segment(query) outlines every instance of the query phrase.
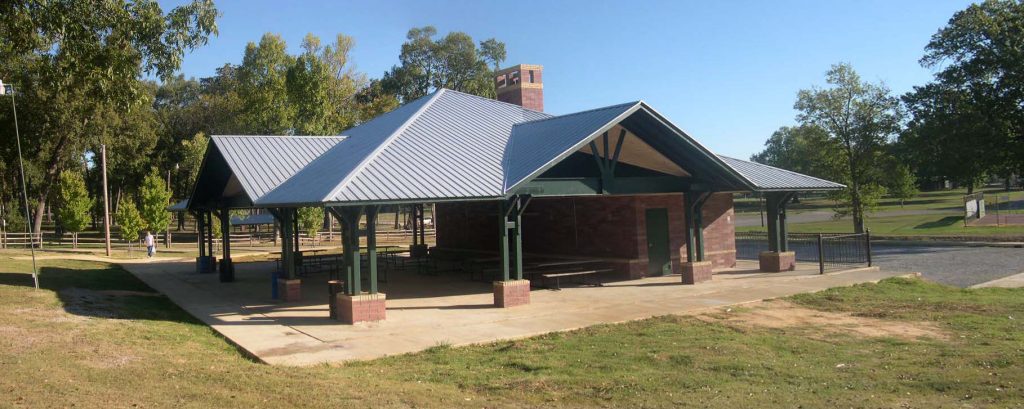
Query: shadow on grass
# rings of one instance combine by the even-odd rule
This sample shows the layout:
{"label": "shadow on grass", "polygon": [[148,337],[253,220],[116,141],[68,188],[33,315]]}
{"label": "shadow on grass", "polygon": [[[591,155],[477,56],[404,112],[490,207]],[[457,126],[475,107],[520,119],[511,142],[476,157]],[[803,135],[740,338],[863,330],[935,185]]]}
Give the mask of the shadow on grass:
{"label": "shadow on grass", "polygon": [[927,229],[947,227],[951,226],[955,224],[964,222],[962,216],[948,216],[941,219],[933,221],[922,223],[914,227],[914,229]]}
{"label": "shadow on grass", "polygon": [[[77,268],[56,266],[42,266],[39,270],[39,280],[41,289],[50,290],[56,293],[64,310],[71,314],[92,317],[141,320],[167,321],[192,324],[201,323],[164,296],[143,283],[126,271],[116,266],[107,266],[101,265]],[[0,272],[0,285],[33,287],[32,275],[26,273]]]}

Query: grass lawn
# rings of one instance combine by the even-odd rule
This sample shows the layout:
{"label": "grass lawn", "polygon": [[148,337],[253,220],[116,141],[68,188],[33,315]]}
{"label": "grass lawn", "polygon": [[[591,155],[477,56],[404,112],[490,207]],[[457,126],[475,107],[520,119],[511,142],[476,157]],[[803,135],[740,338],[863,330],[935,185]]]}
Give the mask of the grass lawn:
{"label": "grass lawn", "polygon": [[[882,198],[875,212],[906,210],[947,210],[952,213],[963,214],[963,203],[962,198],[966,193],[966,189],[947,190],[922,192],[915,197],[906,201],[901,205],[898,200],[891,198]],[[833,202],[822,195],[816,195],[808,198],[802,198],[799,203],[794,203],[789,206],[790,211],[797,212],[811,210],[832,210]],[[987,210],[991,213],[995,212],[994,204],[995,195],[1004,196],[1009,195],[1010,201],[1019,201],[1024,200],[1024,191],[1017,190],[1008,192],[1000,188],[993,188],[976,189],[976,192],[985,192]],[[759,200],[755,198],[736,198],[735,203],[736,213],[758,213],[760,208]],[[1009,212],[1018,214],[1024,212],[1024,209],[1017,209]]]}
{"label": "grass lawn", "polygon": [[[1010,239],[1018,239],[1024,236],[1024,226],[976,226],[964,227],[962,216],[954,216],[930,214],[920,214],[885,217],[872,217],[867,219],[866,226],[875,235],[898,236],[998,236]],[[853,231],[852,222],[848,219],[817,222],[788,223],[789,232],[796,233],[840,233]],[[762,231],[766,229],[759,226],[737,226],[736,231]]]}
{"label": "grass lawn", "polygon": [[[1024,290],[993,289],[963,290],[911,279],[891,279],[878,284],[836,289],[764,304],[765,310],[746,307],[717,311],[698,317],[671,316],[465,348],[439,346],[425,352],[343,365],[301,368],[273,367],[252,362],[207,328],[119,268],[101,263],[50,260],[42,262],[42,291],[32,291],[28,264],[0,256],[0,406],[157,407],[518,407],[526,406],[563,407],[1019,407],[1024,401]],[[780,327],[743,320],[782,303],[847,320],[869,320],[896,328],[932,328],[935,336],[863,335],[834,319]]]}

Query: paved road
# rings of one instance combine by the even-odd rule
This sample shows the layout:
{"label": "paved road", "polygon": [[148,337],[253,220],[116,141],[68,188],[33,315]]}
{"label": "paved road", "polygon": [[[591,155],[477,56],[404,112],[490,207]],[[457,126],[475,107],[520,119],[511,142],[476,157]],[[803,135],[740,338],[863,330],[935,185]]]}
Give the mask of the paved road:
{"label": "paved road", "polygon": [[943,247],[884,245],[877,244],[873,246],[874,262],[883,269],[896,271],[921,272],[927,279],[950,285],[965,287],[1005,277],[1024,272],[1024,248],[967,247]]}

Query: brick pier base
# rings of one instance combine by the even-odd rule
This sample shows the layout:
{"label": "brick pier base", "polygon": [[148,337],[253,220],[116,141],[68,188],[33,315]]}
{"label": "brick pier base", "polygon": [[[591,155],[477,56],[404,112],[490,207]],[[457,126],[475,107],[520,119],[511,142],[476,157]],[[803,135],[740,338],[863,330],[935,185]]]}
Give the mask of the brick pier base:
{"label": "brick pier base", "polygon": [[280,301],[285,302],[301,301],[301,279],[277,279],[278,291],[278,296]]}
{"label": "brick pier base", "polygon": [[711,280],[712,276],[713,261],[699,261],[697,262],[686,262],[682,263],[682,282],[685,284],[694,284],[705,281]]}
{"label": "brick pier base", "polygon": [[795,252],[776,252],[764,251],[759,254],[759,263],[760,271],[767,272],[778,272],[795,270]]}
{"label": "brick pier base", "polygon": [[219,282],[233,282],[235,278],[233,261],[229,258],[225,258],[220,260],[219,265]]}
{"label": "brick pier base", "polygon": [[215,256],[202,256],[196,258],[196,269],[197,273],[204,274],[216,272],[217,260]]}
{"label": "brick pier base", "polygon": [[493,284],[494,300],[494,306],[501,308],[505,308],[529,304],[530,302],[530,280],[522,280],[496,281]]}
{"label": "brick pier base", "polygon": [[364,294],[352,296],[344,294],[337,294],[336,301],[337,319],[346,324],[354,324],[358,322],[379,321],[386,319],[386,297],[384,293],[378,293],[374,294]]}

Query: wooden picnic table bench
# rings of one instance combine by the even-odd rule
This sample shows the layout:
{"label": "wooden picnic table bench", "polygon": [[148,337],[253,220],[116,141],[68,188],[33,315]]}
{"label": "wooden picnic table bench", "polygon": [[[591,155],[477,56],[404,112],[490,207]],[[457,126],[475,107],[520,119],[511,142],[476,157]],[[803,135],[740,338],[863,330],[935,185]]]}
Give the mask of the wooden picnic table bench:
{"label": "wooden picnic table bench", "polygon": [[[554,290],[560,290],[560,279],[563,277],[583,277],[581,284],[586,284],[585,279],[587,277],[603,273],[614,271],[615,270],[608,268],[610,269],[600,269],[576,271],[543,273],[535,273],[548,280],[553,279],[555,280],[555,285]],[[601,286],[600,281],[592,285]]]}

